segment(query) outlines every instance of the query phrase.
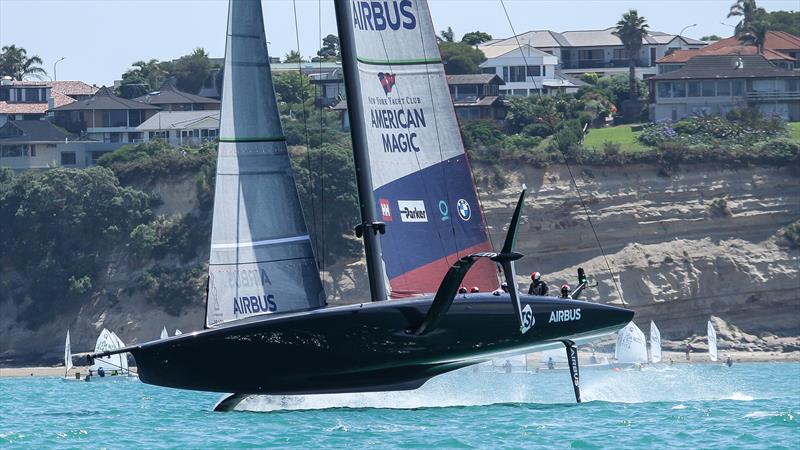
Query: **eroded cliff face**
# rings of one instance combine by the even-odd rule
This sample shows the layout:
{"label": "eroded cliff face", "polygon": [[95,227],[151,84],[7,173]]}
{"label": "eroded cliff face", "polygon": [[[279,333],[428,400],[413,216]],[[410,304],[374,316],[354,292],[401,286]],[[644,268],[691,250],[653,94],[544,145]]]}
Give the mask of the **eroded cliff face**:
{"label": "eroded cliff face", "polygon": [[706,322],[712,314],[748,333],[800,336],[800,251],[787,247],[778,230],[800,218],[800,173],[797,168],[758,167],[729,169],[708,165],[680,167],[671,177],[663,176],[656,165],[640,165],[623,167],[571,167],[612,270],[617,276],[617,292],[565,166],[514,171],[507,190],[482,194],[483,204],[495,243],[501,243],[520,184],[526,183],[531,191],[518,241],[518,251],[526,255],[517,265],[521,287],[527,288],[530,271],[541,271],[554,292],[565,281],[574,287],[577,267],[582,266],[599,285],[586,291],[585,299],[621,304],[622,299],[636,311],[636,323],[646,330],[651,319],[656,321],[665,339],[680,340],[695,334],[705,334]]}

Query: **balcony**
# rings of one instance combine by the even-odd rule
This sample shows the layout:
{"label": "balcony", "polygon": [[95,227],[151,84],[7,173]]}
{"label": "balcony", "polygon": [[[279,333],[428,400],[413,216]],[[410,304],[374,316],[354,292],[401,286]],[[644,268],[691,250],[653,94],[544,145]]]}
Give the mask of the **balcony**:
{"label": "balcony", "polygon": [[[599,69],[616,68],[628,68],[628,59],[614,59],[610,60],[600,59],[581,59],[583,60],[567,61],[562,61],[562,69],[590,69],[595,68]],[[650,67],[649,61],[637,60],[636,66],[641,68]]]}
{"label": "balcony", "polygon": [[787,101],[800,101],[800,91],[749,91],[745,93],[745,97],[748,102],[764,102]]}

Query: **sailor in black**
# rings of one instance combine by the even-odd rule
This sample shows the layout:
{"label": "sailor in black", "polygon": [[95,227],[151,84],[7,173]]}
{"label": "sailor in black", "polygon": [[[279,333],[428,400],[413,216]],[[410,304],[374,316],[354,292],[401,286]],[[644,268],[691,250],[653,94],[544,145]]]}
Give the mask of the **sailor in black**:
{"label": "sailor in black", "polygon": [[532,282],[531,283],[528,292],[529,295],[534,295],[543,296],[547,295],[549,289],[546,282],[541,279],[541,274],[538,272],[533,272],[531,275]]}

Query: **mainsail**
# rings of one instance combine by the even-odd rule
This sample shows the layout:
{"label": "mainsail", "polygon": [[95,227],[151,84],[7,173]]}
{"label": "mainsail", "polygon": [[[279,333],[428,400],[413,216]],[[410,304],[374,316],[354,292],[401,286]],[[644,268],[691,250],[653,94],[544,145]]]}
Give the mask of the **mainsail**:
{"label": "mainsail", "polygon": [[646,340],[643,332],[632,322],[619,331],[618,338],[615,351],[615,355],[617,362],[625,364],[642,363],[646,363],[648,359],[647,356],[647,349]]}
{"label": "mainsail", "polygon": [[256,315],[313,309],[325,305],[325,297],[295,185],[291,164],[278,113],[268,58],[261,4],[259,0],[230,0],[229,8],[220,129],[209,273],[206,325],[212,326]]}
{"label": "mainsail", "polygon": [[709,356],[711,361],[718,361],[717,338],[715,330],[711,321],[708,321],[707,326],[708,346]]}
{"label": "mainsail", "polygon": [[[127,368],[127,356],[124,354],[116,354],[101,358],[95,358],[94,362],[90,368],[91,372],[96,373],[101,366],[107,373],[116,370],[120,370],[124,367]],[[97,339],[94,353],[99,353],[116,349],[121,347],[121,341],[112,333],[108,330],[104,328]]]}
{"label": "mainsail", "polygon": [[165,327],[165,325],[162,329],[160,336],[160,339],[164,339],[168,337],[169,337],[168,333]]}
{"label": "mainsail", "polygon": [[[491,246],[455,115],[427,1],[421,0],[353,1],[347,18],[354,30],[358,67],[359,88],[362,107],[358,115],[365,125],[370,169],[378,218],[386,223],[386,234],[381,237],[382,256],[393,297],[435,292],[448,268],[460,257],[477,252],[490,250]],[[489,260],[476,263],[464,283],[484,291],[496,289],[498,284],[494,266]]]}
{"label": "mainsail", "polygon": [[661,336],[659,330],[653,321],[651,321],[650,328],[650,345],[651,363],[657,363],[661,362],[662,357],[661,350]]}
{"label": "mainsail", "polygon": [[66,336],[65,347],[64,359],[65,369],[65,375],[73,366],[71,350],[70,334],[68,329]]}

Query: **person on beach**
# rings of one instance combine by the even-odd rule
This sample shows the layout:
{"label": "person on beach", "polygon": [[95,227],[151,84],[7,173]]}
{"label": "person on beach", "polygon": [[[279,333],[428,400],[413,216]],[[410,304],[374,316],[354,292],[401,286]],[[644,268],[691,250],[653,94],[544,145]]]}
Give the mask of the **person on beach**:
{"label": "person on beach", "polygon": [[548,360],[547,365],[548,369],[552,370],[552,369],[556,368],[553,366],[555,366],[554,361],[552,357],[549,357]]}
{"label": "person on beach", "polygon": [[690,354],[693,349],[691,343],[687,343],[685,351],[687,361],[690,361]]}
{"label": "person on beach", "polygon": [[733,361],[730,355],[727,355],[727,360],[726,358],[725,364],[729,367],[731,367],[733,363]]}
{"label": "person on beach", "polygon": [[533,272],[531,275],[531,279],[532,281],[529,287],[528,293],[529,295],[546,296],[548,292],[548,286],[546,282],[541,279],[541,272]]}

